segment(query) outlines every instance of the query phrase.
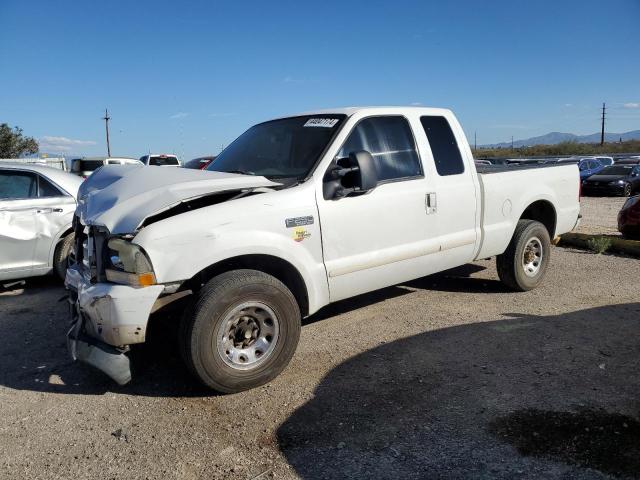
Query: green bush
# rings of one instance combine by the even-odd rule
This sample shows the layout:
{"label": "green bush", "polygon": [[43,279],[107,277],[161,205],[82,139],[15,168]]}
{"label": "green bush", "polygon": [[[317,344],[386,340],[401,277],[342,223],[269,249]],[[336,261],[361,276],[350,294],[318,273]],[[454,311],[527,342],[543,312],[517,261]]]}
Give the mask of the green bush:
{"label": "green bush", "polygon": [[591,238],[587,241],[588,246],[590,250],[597,254],[601,254],[607,251],[610,247],[612,243],[611,239],[607,237],[603,236],[599,236]]}

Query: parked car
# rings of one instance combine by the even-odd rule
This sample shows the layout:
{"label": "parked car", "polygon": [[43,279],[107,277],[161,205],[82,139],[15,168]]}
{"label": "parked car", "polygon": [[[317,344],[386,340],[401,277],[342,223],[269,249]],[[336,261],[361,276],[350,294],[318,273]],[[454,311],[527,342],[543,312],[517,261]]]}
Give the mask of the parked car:
{"label": "parked car", "polygon": [[68,256],[73,244],[72,220],[76,205],[76,197],[82,178],[55,168],[30,164],[0,163],[0,280],[9,280],[48,274],[53,271],[63,279],[66,268]]}
{"label": "parked car", "polygon": [[640,195],[635,195],[637,196],[630,197],[625,203],[619,213],[617,218],[618,224],[618,230],[626,237],[632,239],[640,240]]}
{"label": "parked car", "polygon": [[[172,304],[184,312],[180,336],[184,361],[204,385],[222,392],[236,392],[267,383],[288,365],[299,340],[301,320],[327,304],[496,255],[499,279],[511,290],[524,291],[540,286],[550,262],[550,239],[573,229],[579,221],[579,177],[577,165],[476,166],[463,130],[451,110],[416,107],[342,108],[276,119],[253,126],[227,147],[206,170],[129,169],[123,173],[104,167],[82,185],[76,219],[76,261],[67,271],[66,284],[70,293],[72,324],[67,340],[73,358],[94,365],[123,385],[131,379],[127,346],[144,342],[150,315]],[[90,191],[91,202],[82,201]]]}
{"label": "parked car", "polygon": [[580,179],[585,179],[600,172],[605,168],[598,160],[589,158],[582,158],[578,163],[580,174]]}
{"label": "parked car", "polygon": [[582,182],[582,193],[586,195],[598,195],[605,196],[616,195],[629,196],[640,190],[640,165],[636,164],[622,164],[622,163],[606,167],[597,174],[590,177]]}
{"label": "parked car", "polygon": [[604,166],[610,166],[614,164],[615,163],[613,157],[609,156],[596,156],[590,158],[597,160]]}
{"label": "parked car", "polygon": [[99,168],[105,165],[118,165],[133,164],[140,165],[143,163],[136,159],[124,157],[85,157],[71,160],[71,172],[84,178],[86,178]]}
{"label": "parked car", "polygon": [[178,159],[175,155],[161,154],[151,154],[140,157],[140,161],[145,165],[149,166],[172,167],[181,167],[180,163]]}
{"label": "parked car", "polygon": [[203,157],[199,157],[189,161],[184,164],[184,168],[194,169],[198,169],[202,170],[208,167],[216,158],[216,156],[207,156]]}

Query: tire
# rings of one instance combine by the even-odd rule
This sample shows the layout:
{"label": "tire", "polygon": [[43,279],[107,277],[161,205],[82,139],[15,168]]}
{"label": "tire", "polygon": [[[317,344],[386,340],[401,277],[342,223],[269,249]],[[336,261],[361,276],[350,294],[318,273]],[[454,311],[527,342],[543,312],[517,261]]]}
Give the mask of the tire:
{"label": "tire", "polygon": [[74,239],[74,234],[70,233],[61,240],[56,247],[54,255],[53,264],[54,270],[57,276],[64,281],[68,264],[68,258],[73,247]]}
{"label": "tire", "polygon": [[632,192],[632,189],[630,184],[628,183],[626,183],[624,187],[623,193],[622,196],[625,197],[630,197]]}
{"label": "tire", "polygon": [[215,277],[202,288],[182,318],[180,332],[181,354],[189,370],[206,386],[222,393],[235,393],[260,386],[275,378],[287,366],[295,351],[299,340],[301,325],[301,313],[295,298],[288,288],[273,276],[254,270],[233,270]]}
{"label": "tire", "polygon": [[[513,291],[527,291],[535,288],[542,282],[549,264],[551,250],[549,234],[545,226],[539,222],[531,220],[519,220],[512,238],[505,252],[496,258],[498,275],[503,284]],[[536,263],[536,256],[530,257],[538,251],[542,254]]]}

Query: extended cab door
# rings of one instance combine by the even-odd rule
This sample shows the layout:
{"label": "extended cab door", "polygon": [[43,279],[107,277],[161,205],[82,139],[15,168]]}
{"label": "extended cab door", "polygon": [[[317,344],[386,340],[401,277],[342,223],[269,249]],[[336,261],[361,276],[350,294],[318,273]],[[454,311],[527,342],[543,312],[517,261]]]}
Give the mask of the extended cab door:
{"label": "extended cab door", "polygon": [[425,175],[418,148],[409,119],[400,115],[385,115],[363,118],[355,125],[338,151],[336,158],[348,157],[351,152],[366,150],[374,157],[379,181],[377,187],[365,194],[354,194],[341,198],[325,198],[321,188],[316,191],[320,220],[324,261],[327,272],[331,302],[415,278],[439,270],[437,255],[439,248],[436,218],[427,207],[427,195],[434,189],[433,180]]}
{"label": "extended cab door", "polygon": [[459,124],[451,114],[443,113],[431,115],[420,115],[420,122],[423,131],[418,133],[417,137],[423,152],[427,174],[432,180],[434,203],[434,218],[437,222],[437,228],[441,249],[441,265],[443,269],[455,267],[472,261],[480,241],[479,221],[480,222],[479,200],[481,196],[474,161],[463,131]]}

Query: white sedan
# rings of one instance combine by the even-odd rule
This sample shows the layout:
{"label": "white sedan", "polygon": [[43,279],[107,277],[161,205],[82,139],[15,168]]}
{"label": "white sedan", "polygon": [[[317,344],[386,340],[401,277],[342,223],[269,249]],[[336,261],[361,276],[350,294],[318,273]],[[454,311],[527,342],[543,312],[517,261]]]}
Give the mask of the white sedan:
{"label": "white sedan", "polygon": [[47,274],[53,271],[63,279],[67,265],[67,259],[73,245],[72,219],[76,206],[77,194],[82,178],[57,169],[39,165],[27,164],[0,163],[0,281],[16,279]]}

